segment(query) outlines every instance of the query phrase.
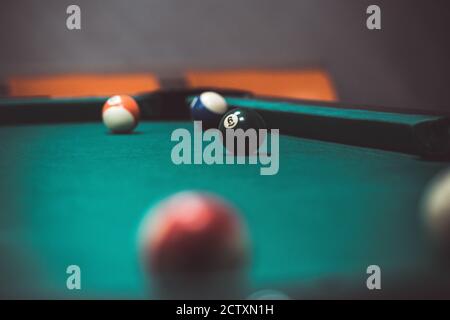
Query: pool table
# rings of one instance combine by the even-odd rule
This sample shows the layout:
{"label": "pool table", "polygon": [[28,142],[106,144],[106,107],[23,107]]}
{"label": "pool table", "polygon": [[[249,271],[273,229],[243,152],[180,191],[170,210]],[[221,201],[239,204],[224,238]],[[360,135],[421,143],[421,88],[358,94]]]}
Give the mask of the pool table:
{"label": "pool table", "polygon": [[[171,151],[175,143],[170,138],[172,131],[178,128],[192,130],[188,102],[204,88],[193,90],[163,90],[135,96],[144,114],[134,134],[111,135],[101,122],[101,107],[107,97],[65,98],[7,98],[0,101],[0,297],[5,298],[93,299],[154,299],[151,276],[144,273],[138,258],[137,233],[139,224],[149,208],[165,197],[184,190],[204,190],[221,196],[237,207],[247,227],[251,244],[251,257],[247,272],[248,287],[242,299],[260,289],[279,290],[294,299],[330,298],[405,298],[450,297],[450,269],[446,259],[435,251],[424,226],[420,205],[427,187],[435,176],[449,168],[450,142],[450,116],[444,112],[402,111],[381,108],[253,96],[250,92],[217,89],[233,107],[254,108],[263,116],[270,128],[279,128],[279,171],[273,175],[260,175],[260,165],[175,165],[171,160]],[[68,290],[66,268],[70,265],[81,266],[82,290]],[[369,290],[366,285],[367,267],[374,264],[381,268],[381,290]]]}

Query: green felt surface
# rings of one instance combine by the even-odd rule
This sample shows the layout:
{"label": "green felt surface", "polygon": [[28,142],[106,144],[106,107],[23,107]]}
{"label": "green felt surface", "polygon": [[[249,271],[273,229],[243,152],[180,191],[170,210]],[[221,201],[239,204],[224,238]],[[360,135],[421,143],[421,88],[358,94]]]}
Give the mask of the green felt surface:
{"label": "green felt surface", "polygon": [[[324,279],[365,277],[365,268],[370,264],[378,264],[392,274],[421,271],[432,272],[433,258],[423,234],[418,207],[420,197],[433,176],[445,168],[449,163],[425,161],[403,154],[284,136],[280,136],[280,170],[276,176],[259,176],[259,165],[174,165],[169,156],[174,143],[170,141],[171,131],[179,127],[193,128],[186,122],[146,122],[140,124],[136,134],[111,136],[100,123],[77,124],[12,126],[0,126],[0,278],[3,294],[45,297],[109,297],[146,298],[148,293],[145,277],[138,264],[136,242],[137,227],[148,208],[162,198],[181,190],[194,189],[210,191],[226,198],[240,210],[247,225],[252,243],[252,262],[249,272],[253,286],[268,287],[275,283],[313,283]],[[65,268],[72,263],[82,268],[82,291],[70,293],[65,286],[66,277]]]}

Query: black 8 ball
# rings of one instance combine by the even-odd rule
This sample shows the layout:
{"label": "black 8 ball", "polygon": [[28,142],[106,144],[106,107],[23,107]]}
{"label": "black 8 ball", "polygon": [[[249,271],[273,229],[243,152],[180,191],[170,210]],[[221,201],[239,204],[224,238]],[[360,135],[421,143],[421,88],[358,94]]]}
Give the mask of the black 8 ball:
{"label": "black 8 ball", "polygon": [[[233,155],[243,156],[254,155],[265,139],[265,134],[259,132],[262,129],[268,129],[264,120],[255,110],[236,108],[238,109],[233,109],[224,114],[219,124],[219,130],[222,132],[224,145]],[[237,129],[241,129],[244,131],[244,135],[241,140],[245,142],[245,150],[239,150],[238,145],[238,140],[239,131],[236,132]],[[231,131],[234,137],[233,141],[227,141],[227,130]],[[250,137],[256,137],[257,139],[256,143],[252,143],[249,141]],[[256,134],[256,135],[248,131],[248,129],[254,129]],[[234,150],[229,148],[234,146]]]}

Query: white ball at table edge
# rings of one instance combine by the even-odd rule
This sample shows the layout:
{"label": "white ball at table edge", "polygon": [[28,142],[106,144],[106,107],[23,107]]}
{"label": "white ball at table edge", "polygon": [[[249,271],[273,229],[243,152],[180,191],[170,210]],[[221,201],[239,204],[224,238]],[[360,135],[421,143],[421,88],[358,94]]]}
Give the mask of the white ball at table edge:
{"label": "white ball at table edge", "polygon": [[228,108],[228,105],[224,97],[217,93],[212,91],[206,91],[208,92],[203,92],[199,97],[200,100],[202,104],[208,110],[214,113],[218,114],[222,114],[226,112]]}
{"label": "white ball at table edge", "polygon": [[436,177],[430,184],[425,194],[422,205],[423,214],[428,228],[431,233],[432,237],[439,241],[450,241],[450,170],[447,170]]}

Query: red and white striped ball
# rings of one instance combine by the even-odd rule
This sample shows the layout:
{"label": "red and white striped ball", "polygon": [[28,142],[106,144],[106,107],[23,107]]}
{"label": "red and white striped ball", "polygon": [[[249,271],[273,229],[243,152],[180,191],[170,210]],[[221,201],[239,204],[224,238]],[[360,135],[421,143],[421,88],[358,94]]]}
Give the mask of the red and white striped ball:
{"label": "red and white striped ball", "polygon": [[134,130],[137,125],[138,125],[140,116],[140,110],[138,105],[134,98],[130,96],[126,95],[116,95],[109,98],[105,103],[102,110],[102,118],[105,125],[111,132],[116,133],[128,133]]}

